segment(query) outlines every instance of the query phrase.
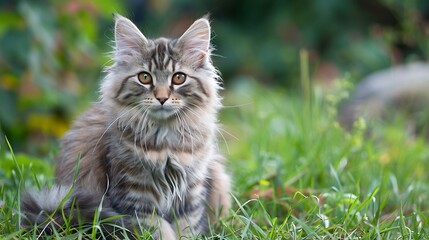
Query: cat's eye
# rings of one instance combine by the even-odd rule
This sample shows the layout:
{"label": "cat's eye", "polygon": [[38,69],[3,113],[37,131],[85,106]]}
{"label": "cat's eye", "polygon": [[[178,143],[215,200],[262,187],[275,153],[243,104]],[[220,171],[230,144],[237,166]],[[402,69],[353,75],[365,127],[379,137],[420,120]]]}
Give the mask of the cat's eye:
{"label": "cat's eye", "polygon": [[180,85],[184,83],[187,77],[187,75],[181,72],[177,72],[179,73],[175,73],[172,78],[172,83],[176,85]]}
{"label": "cat's eye", "polygon": [[151,84],[152,82],[152,76],[147,72],[142,72],[138,74],[138,78],[141,83],[144,84]]}

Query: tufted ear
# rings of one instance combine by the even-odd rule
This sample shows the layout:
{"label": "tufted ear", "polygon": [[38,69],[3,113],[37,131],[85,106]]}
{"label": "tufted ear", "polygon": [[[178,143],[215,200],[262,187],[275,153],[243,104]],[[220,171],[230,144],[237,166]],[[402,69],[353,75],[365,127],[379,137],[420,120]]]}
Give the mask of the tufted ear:
{"label": "tufted ear", "polygon": [[115,60],[122,57],[126,57],[133,56],[140,53],[144,49],[148,42],[146,38],[134,24],[128,19],[118,14],[114,14],[115,22]]}
{"label": "tufted ear", "polygon": [[210,55],[210,33],[211,33],[209,21],[205,18],[200,18],[193,23],[179,39],[177,43],[183,54],[182,58],[186,61],[192,64],[200,65],[201,61],[207,60]]}

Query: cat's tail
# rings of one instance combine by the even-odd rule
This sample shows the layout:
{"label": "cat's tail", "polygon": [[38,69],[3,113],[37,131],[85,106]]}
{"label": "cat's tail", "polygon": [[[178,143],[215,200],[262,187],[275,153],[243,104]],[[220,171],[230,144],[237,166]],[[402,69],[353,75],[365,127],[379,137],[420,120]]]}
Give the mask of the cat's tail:
{"label": "cat's tail", "polygon": [[[99,234],[103,234],[121,236],[118,232],[125,232],[130,220],[129,217],[122,217],[114,209],[109,206],[108,198],[96,191],[89,189],[73,189],[69,186],[63,186],[55,185],[50,188],[45,188],[40,191],[31,190],[24,193],[22,197],[21,206],[21,212],[23,213],[22,226],[26,229],[36,228],[40,234],[46,234],[50,235],[54,233],[54,230],[60,231],[65,226],[70,226],[74,227],[83,226],[90,226],[95,223],[102,228]],[[129,231],[125,235],[130,236]]]}

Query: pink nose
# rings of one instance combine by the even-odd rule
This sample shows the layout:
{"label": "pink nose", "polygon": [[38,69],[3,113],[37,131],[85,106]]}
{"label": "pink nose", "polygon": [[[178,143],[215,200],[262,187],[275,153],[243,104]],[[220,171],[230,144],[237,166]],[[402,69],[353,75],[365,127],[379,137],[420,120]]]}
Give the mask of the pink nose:
{"label": "pink nose", "polygon": [[161,103],[162,106],[168,99],[168,97],[159,97],[155,98]]}

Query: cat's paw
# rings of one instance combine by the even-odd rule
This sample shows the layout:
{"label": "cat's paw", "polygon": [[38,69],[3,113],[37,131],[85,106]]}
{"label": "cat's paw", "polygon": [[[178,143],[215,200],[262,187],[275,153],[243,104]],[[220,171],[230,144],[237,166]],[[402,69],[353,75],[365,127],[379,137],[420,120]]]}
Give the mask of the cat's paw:
{"label": "cat's paw", "polygon": [[177,238],[177,236],[175,232],[171,226],[167,221],[163,220],[159,228],[159,232],[161,236],[160,235],[160,239],[165,240],[176,240]]}

